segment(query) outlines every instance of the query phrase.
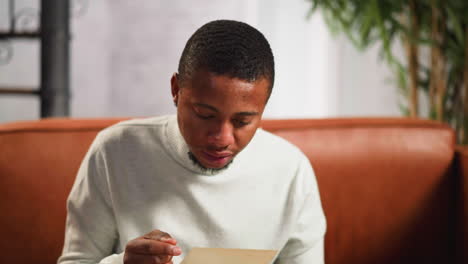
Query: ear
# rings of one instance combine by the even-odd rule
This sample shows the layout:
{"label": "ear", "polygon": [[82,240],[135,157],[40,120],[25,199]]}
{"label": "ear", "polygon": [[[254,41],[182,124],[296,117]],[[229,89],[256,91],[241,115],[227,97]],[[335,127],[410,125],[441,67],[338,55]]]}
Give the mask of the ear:
{"label": "ear", "polygon": [[179,93],[180,89],[178,79],[178,74],[176,73],[174,73],[171,78],[171,90],[173,101],[175,105],[176,107],[178,103]]}

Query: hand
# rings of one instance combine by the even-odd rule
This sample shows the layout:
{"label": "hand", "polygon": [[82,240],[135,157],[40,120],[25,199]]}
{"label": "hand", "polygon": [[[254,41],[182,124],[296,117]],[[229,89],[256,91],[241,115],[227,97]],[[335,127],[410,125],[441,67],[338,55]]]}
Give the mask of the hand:
{"label": "hand", "polygon": [[153,231],[141,237],[139,237],[127,243],[124,255],[124,264],[173,264],[172,257],[180,255],[182,252],[180,248],[176,246],[177,241],[168,234],[159,230],[153,230]]}

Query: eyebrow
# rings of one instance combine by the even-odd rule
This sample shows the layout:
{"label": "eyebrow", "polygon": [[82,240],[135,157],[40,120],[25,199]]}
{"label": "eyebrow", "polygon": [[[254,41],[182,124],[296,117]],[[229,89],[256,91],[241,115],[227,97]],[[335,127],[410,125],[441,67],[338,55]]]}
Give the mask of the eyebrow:
{"label": "eyebrow", "polygon": [[200,107],[207,108],[213,111],[218,112],[219,112],[218,109],[212,106],[206,104],[200,103],[195,103],[195,105]]}
{"label": "eyebrow", "polygon": [[235,114],[237,115],[250,116],[254,116],[259,114],[258,112],[248,111],[246,112],[239,112]]}
{"label": "eyebrow", "polygon": [[[219,113],[219,110],[216,108],[210,105],[205,104],[201,103],[195,103],[195,105],[201,107],[209,109],[215,112]],[[237,115],[250,116],[254,116],[259,114],[258,112],[252,111],[242,111],[244,112],[239,112],[235,114]]]}

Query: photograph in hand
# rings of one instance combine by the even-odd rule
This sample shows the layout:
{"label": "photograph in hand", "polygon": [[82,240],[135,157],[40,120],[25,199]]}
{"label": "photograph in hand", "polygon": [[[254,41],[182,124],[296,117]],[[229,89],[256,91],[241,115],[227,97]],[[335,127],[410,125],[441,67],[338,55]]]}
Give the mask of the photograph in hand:
{"label": "photograph in hand", "polygon": [[276,250],[263,250],[241,249],[208,248],[192,248],[188,255],[181,264],[216,264],[220,263],[229,264],[236,264],[240,263],[247,264],[271,264],[277,252]]}

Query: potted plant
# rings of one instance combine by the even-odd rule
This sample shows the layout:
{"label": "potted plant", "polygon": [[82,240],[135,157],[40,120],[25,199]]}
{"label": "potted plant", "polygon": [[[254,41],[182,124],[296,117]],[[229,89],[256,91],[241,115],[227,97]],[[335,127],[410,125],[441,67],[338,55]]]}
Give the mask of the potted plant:
{"label": "potted plant", "polygon": [[[421,117],[419,113],[421,108],[419,94],[427,96],[429,100],[429,114],[428,118],[446,122],[452,126],[456,132],[458,143],[463,144],[468,144],[468,1],[464,0],[308,0],[311,4],[309,16],[318,9],[322,11],[328,26],[334,32],[344,32],[349,39],[359,48],[364,49],[374,44],[380,44],[381,56],[388,64],[392,70],[396,81],[405,99],[402,105],[403,114],[413,117]],[[395,56],[394,48],[399,41],[405,49],[405,59],[401,60]]]}

